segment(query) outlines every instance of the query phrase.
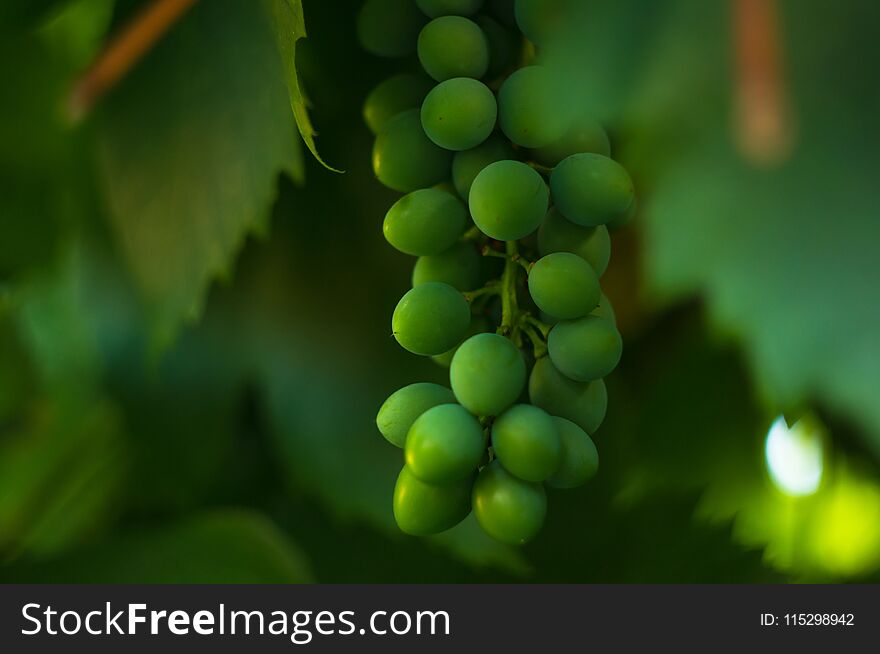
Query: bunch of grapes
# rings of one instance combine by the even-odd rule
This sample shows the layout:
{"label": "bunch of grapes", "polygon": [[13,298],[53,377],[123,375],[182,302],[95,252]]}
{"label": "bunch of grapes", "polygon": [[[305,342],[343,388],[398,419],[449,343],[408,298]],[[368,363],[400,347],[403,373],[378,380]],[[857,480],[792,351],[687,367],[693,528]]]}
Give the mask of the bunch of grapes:
{"label": "bunch of grapes", "polygon": [[552,73],[533,57],[560,20],[558,3],[541,0],[367,0],[357,24],[363,46],[376,55],[402,57],[416,53],[422,72],[403,72],[379,84],[366,100],[363,116],[376,135],[372,161],[378,181],[403,194],[386,213],[383,229],[389,245],[416,258],[411,286],[392,314],[392,335],[404,349],[449,367],[450,388],[431,383],[414,383],[393,393],[380,408],[376,422],[385,439],[403,450],[405,462],[394,489],[393,510],[398,526],[408,534],[425,535],[447,530],[473,511],[481,527],[499,542],[525,544],[541,530],[547,507],[546,488],[573,489],[597,473],[599,455],[591,438],[605,416],[607,397],[603,379],[617,364],[623,350],[613,311],[598,282],[610,259],[609,224],[623,224],[635,209],[634,190],[628,173],[610,157],[609,138],[598,123],[569,108]]}

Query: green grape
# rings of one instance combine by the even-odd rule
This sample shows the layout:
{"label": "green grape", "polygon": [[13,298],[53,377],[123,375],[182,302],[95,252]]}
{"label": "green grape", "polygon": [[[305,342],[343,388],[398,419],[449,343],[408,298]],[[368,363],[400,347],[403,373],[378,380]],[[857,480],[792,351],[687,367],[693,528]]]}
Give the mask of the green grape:
{"label": "green grape", "polygon": [[547,484],[556,488],[572,488],[582,485],[596,474],[599,465],[598,454],[594,443],[587,433],[575,423],[560,417],[554,417],[561,442],[561,463],[554,475],[547,480]]}
{"label": "green grape", "polygon": [[555,207],[550,209],[538,231],[538,248],[541,255],[546,255],[557,252],[568,252],[578,255],[589,263],[593,268],[598,276],[604,274],[610,261],[611,253],[611,241],[607,228],[603,225],[592,227],[585,227],[571,222],[561,215]]}
{"label": "green grape", "polygon": [[612,159],[595,153],[583,153],[569,156],[554,169],[550,179],[550,184],[555,205],[562,215],[577,224],[587,226],[604,224],[626,212],[632,203],[634,196],[633,184],[626,170]]}
{"label": "green grape", "polygon": [[604,377],[614,369],[620,360],[622,352],[622,343],[621,338],[614,324],[608,320],[597,316],[589,315],[579,319],[560,322],[551,329],[547,342],[549,355],[554,365],[566,376],[577,381],[591,381]]}
{"label": "green grape", "polygon": [[392,246],[404,253],[416,256],[437,255],[449,249],[458,239],[468,223],[466,209],[457,197],[443,190],[429,188],[414,191],[404,196],[394,203],[387,213],[383,225],[383,232],[386,239]]}
{"label": "green grape", "polygon": [[471,494],[474,480],[470,478],[445,485],[432,485],[419,480],[405,465],[399,475],[395,486],[393,498],[393,513],[399,528],[405,533],[416,536],[435,534],[446,530],[456,525],[467,516],[471,509]]}
{"label": "green grape", "polygon": [[592,311],[591,315],[606,319],[616,325],[616,316],[610,301],[604,293],[602,293],[597,308]]}
{"label": "green grape", "polygon": [[374,134],[378,133],[390,119],[404,111],[420,107],[425,97],[432,87],[431,81],[426,76],[409,74],[398,74],[387,79],[376,86],[366,98],[363,109],[364,120],[369,128]]}
{"label": "green grape", "polygon": [[372,155],[372,162],[374,173],[380,182],[391,189],[405,193],[433,185],[443,180],[449,175],[452,153],[437,146],[424,134],[418,109],[412,109],[403,112],[386,122],[376,137]]}
{"label": "green grape", "polygon": [[[489,322],[485,317],[479,316],[472,317],[471,325],[464,339],[465,340],[471,336],[489,331],[490,326]],[[451,364],[453,358],[461,344],[461,342],[453,348],[439,355],[433,356],[432,360],[439,365],[448,368]]]}
{"label": "green grape", "polygon": [[527,404],[517,404],[498,416],[492,427],[492,444],[496,457],[508,472],[523,480],[537,482],[550,478],[560,466],[562,449],[560,438],[554,418],[538,407]]}
{"label": "green grape", "polygon": [[408,432],[405,445],[405,464],[415,476],[428,483],[445,484],[471,476],[476,470],[486,448],[486,438],[478,420],[459,404],[443,404],[430,409],[417,418]]}
{"label": "green grape", "polygon": [[429,409],[439,405],[455,402],[454,396],[451,390],[437,384],[423,382],[411,384],[396,391],[386,399],[379,410],[376,420],[377,425],[382,435],[392,444],[398,447],[403,447],[410,427],[420,415]]}
{"label": "green grape", "polygon": [[607,224],[608,229],[615,230],[623,229],[631,224],[635,217],[638,209],[638,203],[636,198],[634,198],[630,206],[625,212],[614,218]]}
{"label": "green grape", "polygon": [[366,0],[357,17],[357,30],[358,38],[363,48],[374,55],[385,57],[402,57],[410,54],[415,50],[416,40],[420,31],[425,23],[425,17],[413,4],[411,0]]}
{"label": "green grape", "polygon": [[498,415],[515,402],[522,392],[526,379],[526,369],[525,362],[520,352],[510,340],[498,334],[486,333],[473,336],[462,343],[452,360],[450,367],[450,378],[453,391],[458,401],[473,414],[481,416],[489,416]]}
{"label": "green grape", "polygon": [[492,18],[487,16],[480,16],[475,19],[486,36],[489,48],[489,58],[488,75],[493,76],[501,74],[514,64],[517,51],[518,41],[515,35]]}
{"label": "green grape", "polygon": [[538,45],[543,45],[551,38],[562,31],[571,17],[572,0],[515,0],[515,15],[518,26],[529,40]]}
{"label": "green grape", "polygon": [[414,287],[427,282],[443,282],[461,291],[469,291],[479,286],[480,278],[481,258],[472,242],[459,241],[447,250],[437,255],[423,256],[418,258],[414,267],[412,277],[412,283]]}
{"label": "green grape", "polygon": [[458,16],[444,16],[433,20],[424,27],[419,34],[417,46],[418,56],[424,70],[433,78],[439,82],[458,77],[480,78],[487,72],[489,61],[489,47],[487,39],[478,25],[469,19]]}
{"label": "green grape", "polygon": [[595,433],[604,419],[607,407],[607,392],[604,382],[600,379],[590,382],[580,382],[570,379],[557,370],[548,357],[542,357],[536,361],[529,379],[529,400],[552,415],[565,418],[573,422],[590,434]]}
{"label": "green grape", "polygon": [[432,282],[419,285],[406,293],[397,304],[392,317],[392,332],[399,344],[410,352],[421,355],[436,355],[447,351],[460,341],[468,328],[470,321],[470,308],[467,301],[461,293],[447,284]]}
{"label": "green grape", "polygon": [[429,92],[422,105],[420,114],[424,131],[434,143],[446,149],[458,151],[471,149],[484,142],[494,129],[497,113],[495,95],[480,81],[465,77],[446,79]]}
{"label": "green grape", "polygon": [[476,519],[486,533],[497,540],[512,545],[522,545],[533,539],[542,528],[546,512],[546,492],[540,483],[530,482],[519,479],[507,472],[497,460],[481,469],[473,488],[472,505]]}
{"label": "green grape", "polygon": [[498,161],[515,158],[515,152],[508,140],[498,135],[493,135],[475,148],[455,153],[452,163],[452,178],[456,191],[467,202],[472,183],[478,174],[488,165]]}
{"label": "green grape", "polygon": [[415,0],[418,7],[428,16],[432,18],[449,15],[468,16],[477,12],[483,4],[483,0]]}
{"label": "green grape", "polygon": [[549,70],[540,66],[529,66],[517,70],[506,79],[498,92],[498,118],[501,129],[510,140],[521,146],[529,148],[540,148],[556,141],[563,136],[568,126],[570,110],[560,96],[558,82]]}
{"label": "green grape", "polygon": [[503,160],[488,165],[474,178],[469,195],[469,206],[473,220],[479,229],[491,238],[504,241],[521,239],[535,231],[546,214],[549,200],[548,188],[540,174],[524,163],[510,160]]}
{"label": "green grape", "polygon": [[601,125],[596,121],[588,116],[581,114],[572,119],[572,124],[560,139],[543,147],[531,151],[535,161],[545,166],[553,167],[570,155],[581,153],[596,153],[610,158],[611,147],[607,134]]}
{"label": "green grape", "polygon": [[560,319],[570,319],[579,318],[588,314],[598,306],[600,295],[598,276],[589,263],[577,255],[567,252],[560,252],[547,255],[535,262],[528,274],[528,284],[530,295],[540,310]]}

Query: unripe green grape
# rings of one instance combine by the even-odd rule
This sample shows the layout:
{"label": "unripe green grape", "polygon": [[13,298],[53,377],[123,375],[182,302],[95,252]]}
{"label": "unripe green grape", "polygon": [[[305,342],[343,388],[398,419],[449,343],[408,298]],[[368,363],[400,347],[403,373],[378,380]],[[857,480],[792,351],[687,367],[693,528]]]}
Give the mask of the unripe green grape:
{"label": "unripe green grape", "polygon": [[620,335],[613,323],[606,319],[597,316],[589,315],[582,318],[560,322],[551,329],[547,342],[549,356],[555,366],[566,376],[577,381],[591,381],[604,377],[616,367],[622,355],[622,343]]}
{"label": "unripe green grape", "polygon": [[550,184],[555,206],[564,217],[577,224],[587,226],[594,226],[607,223],[627,211],[634,199],[634,190],[632,182],[626,170],[612,159],[595,153],[583,153],[569,156],[553,169],[550,180]]}
{"label": "unripe green grape", "polygon": [[617,231],[630,225],[635,218],[638,208],[638,203],[636,198],[634,198],[630,206],[625,212],[614,218],[607,224],[608,229]]}
{"label": "unripe green grape", "polygon": [[456,191],[467,202],[472,183],[478,174],[488,165],[495,162],[515,158],[515,152],[508,140],[499,135],[492,135],[482,143],[474,148],[455,153],[452,163],[452,178]]}
{"label": "unripe green grape", "polygon": [[497,460],[481,469],[473,488],[472,505],[476,519],[486,533],[497,540],[512,545],[522,545],[533,539],[538,533],[543,525],[546,513],[546,493],[543,486],[539,483],[525,481],[517,478],[505,470]]}
{"label": "unripe green grape", "polygon": [[405,464],[415,476],[428,483],[445,484],[472,476],[486,450],[486,438],[478,420],[459,404],[443,404],[430,409],[417,418],[408,432],[405,447]]}
{"label": "unripe green grape", "polygon": [[450,15],[465,16],[469,16],[479,11],[483,4],[483,0],[415,0],[418,7],[428,16],[433,18]]}
{"label": "unripe green grape", "polygon": [[583,484],[594,476],[598,469],[599,461],[597,449],[589,435],[580,427],[571,421],[558,417],[554,417],[561,442],[561,463],[554,475],[547,480],[548,485],[557,488],[573,488]]}
{"label": "unripe green grape", "polygon": [[420,415],[429,409],[439,405],[455,402],[454,396],[451,390],[437,384],[423,382],[408,385],[392,393],[381,406],[377,415],[376,424],[382,434],[389,442],[398,447],[403,448],[410,427]]}
{"label": "unripe green grape", "polygon": [[357,17],[357,32],[359,40],[364,49],[375,55],[385,57],[401,57],[411,54],[416,48],[416,41],[419,33],[425,23],[425,17],[413,4],[411,0],[366,0]]}
{"label": "unripe green grape", "polygon": [[532,155],[537,162],[545,166],[554,167],[570,155],[581,153],[597,153],[609,158],[611,150],[608,135],[602,126],[589,116],[579,114],[572,119],[572,123],[560,139],[545,146],[532,151]]}
{"label": "unripe green grape", "polygon": [[416,256],[435,255],[446,251],[457,241],[467,224],[467,211],[458,198],[448,192],[437,189],[429,188],[414,191],[397,200],[387,212],[383,225],[383,232],[386,239],[392,246],[404,253]]}
{"label": "unripe green grape", "polygon": [[590,265],[579,256],[566,252],[550,254],[538,260],[529,271],[528,284],[530,295],[540,310],[560,319],[573,319],[585,316],[598,306],[600,295],[598,276]]}
{"label": "unripe green grape", "polygon": [[547,255],[555,252],[568,252],[578,255],[590,264],[599,277],[606,271],[611,255],[611,241],[607,228],[603,225],[592,227],[585,227],[574,223],[568,220],[553,207],[547,214],[537,233],[539,253],[543,255]]}
{"label": "unripe green grape", "polygon": [[560,438],[554,418],[538,407],[527,404],[516,404],[495,419],[492,429],[492,444],[496,457],[508,472],[523,480],[537,482],[543,481],[551,477],[560,466],[562,450]]}
{"label": "unripe green grape", "polygon": [[515,15],[518,26],[528,39],[537,45],[542,45],[562,31],[571,18],[572,0],[515,0]]}
{"label": "unripe green grape", "polygon": [[436,355],[447,351],[460,341],[468,328],[470,321],[470,308],[467,301],[461,293],[447,284],[432,282],[419,285],[406,293],[397,304],[392,317],[392,327],[393,335],[402,347],[415,354],[424,355]]}
{"label": "unripe green grape", "polygon": [[363,109],[364,120],[371,131],[376,135],[389,120],[404,111],[420,107],[425,97],[432,87],[431,80],[424,76],[404,73],[392,76],[379,84],[370,92],[365,101]]}
{"label": "unripe green grape", "polygon": [[372,162],[374,173],[380,182],[391,189],[405,193],[431,186],[442,181],[449,175],[452,153],[439,147],[428,138],[422,127],[419,109],[412,109],[403,112],[386,122],[376,137],[372,155]]}
{"label": "unripe green grape", "polygon": [[[490,326],[489,322],[485,317],[479,316],[473,316],[470,326],[464,340],[474,335],[486,332],[490,330]],[[454,356],[461,344],[461,342],[453,348],[442,354],[431,357],[434,362],[443,367],[449,368]]]}
{"label": "unripe green grape", "polygon": [[590,382],[578,382],[566,377],[556,368],[548,357],[542,357],[536,361],[529,379],[529,400],[552,415],[568,419],[576,424],[590,434],[594,434],[604,419],[607,408],[607,392],[604,382],[600,379]]}
{"label": "unripe green grape", "polygon": [[458,16],[444,16],[433,20],[424,27],[419,34],[417,43],[418,57],[424,70],[438,82],[458,77],[480,78],[486,73],[489,63],[489,48],[487,39],[477,24],[469,19]]}
{"label": "unripe green grape", "polygon": [[420,113],[423,127],[427,135],[435,144],[450,150],[459,151],[473,148],[484,142],[494,129],[497,113],[495,95],[481,82],[472,78],[460,77],[446,80],[434,87],[425,98]]}
{"label": "unripe green grape", "polygon": [[546,214],[549,201],[549,193],[545,182],[539,173],[524,163],[510,160],[503,160],[488,165],[474,178],[469,195],[469,207],[474,222],[483,233],[494,239],[507,241],[521,239],[535,231]]}
{"label": "unripe green grape", "polygon": [[510,340],[498,334],[487,333],[474,335],[461,344],[450,365],[450,380],[453,391],[459,403],[475,415],[484,416],[498,415],[514,403],[521,394],[526,382],[526,365],[521,353]]}
{"label": "unripe green grape", "polygon": [[616,316],[612,305],[610,301],[604,293],[602,293],[597,308],[592,311],[590,314],[610,321],[616,325]]}
{"label": "unripe green grape", "polygon": [[556,141],[563,136],[569,124],[570,109],[560,97],[558,82],[549,69],[539,66],[529,66],[517,70],[504,81],[498,93],[498,118],[501,129],[510,140],[521,146],[531,148],[540,148]]}
{"label": "unripe green grape", "polygon": [[504,72],[514,64],[519,42],[515,34],[501,25],[491,17],[485,16],[480,16],[475,19],[486,36],[489,48],[489,58],[488,75],[494,76]]}
{"label": "unripe green grape", "polygon": [[443,282],[461,291],[469,291],[479,286],[480,278],[481,258],[472,242],[459,241],[446,251],[436,255],[418,257],[412,273],[412,283],[414,287],[427,282]]}
{"label": "unripe green grape", "polygon": [[393,498],[393,511],[396,523],[403,532],[416,536],[435,534],[453,527],[466,517],[470,511],[473,480],[470,478],[445,485],[428,484],[418,479],[405,465],[399,475],[395,486]]}

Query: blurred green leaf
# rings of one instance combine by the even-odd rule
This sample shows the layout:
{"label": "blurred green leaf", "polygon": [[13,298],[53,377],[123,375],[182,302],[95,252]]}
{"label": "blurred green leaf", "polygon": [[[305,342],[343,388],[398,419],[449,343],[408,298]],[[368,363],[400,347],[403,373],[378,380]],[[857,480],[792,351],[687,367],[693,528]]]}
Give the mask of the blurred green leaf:
{"label": "blurred green leaf", "polygon": [[195,318],[201,308],[205,290],[215,277],[227,275],[247,233],[265,233],[280,171],[301,179],[302,157],[284,86],[282,66],[272,42],[272,30],[261,4],[242,0],[217,0],[197,4],[106,100],[96,124],[100,168],[110,212],[111,223],[151,311],[152,347],[162,349],[169,345],[184,320]]}
{"label": "blurred green leaf", "polygon": [[278,47],[284,68],[290,103],[300,134],[310,151],[321,164],[330,170],[337,172],[342,172],[328,165],[318,153],[314,138],[317,134],[309,117],[307,100],[301,89],[296,61],[296,45],[299,39],[307,37],[303,13],[302,0],[264,0],[269,6]]}
{"label": "blurred green leaf", "polygon": [[272,522],[259,513],[234,509],[218,509],[197,514],[175,523],[151,528],[132,529],[106,541],[37,566],[23,565],[0,572],[8,583],[24,579],[30,582],[81,583],[305,583],[313,581],[307,560],[292,541],[277,529]]}

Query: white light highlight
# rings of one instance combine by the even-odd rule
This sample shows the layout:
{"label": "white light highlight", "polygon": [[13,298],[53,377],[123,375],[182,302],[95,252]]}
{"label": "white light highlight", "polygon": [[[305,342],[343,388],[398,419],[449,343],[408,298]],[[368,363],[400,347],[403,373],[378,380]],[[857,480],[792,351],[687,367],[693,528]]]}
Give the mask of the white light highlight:
{"label": "white light highlight", "polygon": [[791,496],[804,496],[812,494],[818,489],[823,473],[823,451],[822,434],[817,424],[809,420],[799,420],[792,427],[788,426],[784,418],[780,415],[771,426],[766,437],[765,450],[766,463],[771,479],[778,489]]}

